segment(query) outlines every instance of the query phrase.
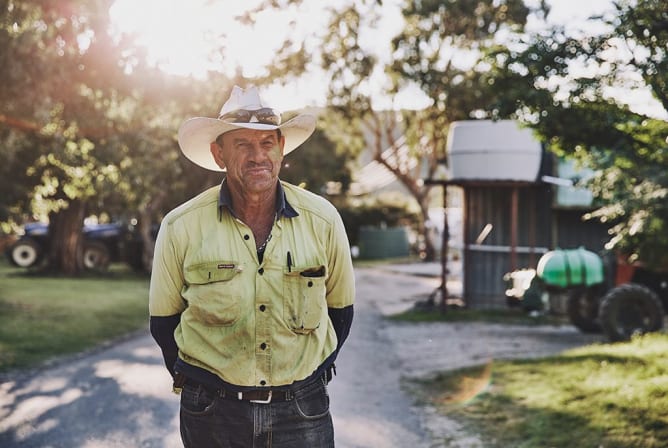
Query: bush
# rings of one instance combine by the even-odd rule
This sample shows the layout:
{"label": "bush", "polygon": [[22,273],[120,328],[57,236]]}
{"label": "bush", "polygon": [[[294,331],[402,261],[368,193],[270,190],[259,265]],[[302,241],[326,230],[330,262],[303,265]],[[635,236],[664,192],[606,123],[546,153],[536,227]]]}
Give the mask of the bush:
{"label": "bush", "polygon": [[420,219],[418,214],[410,210],[409,204],[390,204],[384,203],[380,200],[372,200],[355,206],[348,204],[339,208],[349,240],[351,245],[359,245],[359,240],[360,228],[367,226],[377,227],[384,226],[390,227],[405,226],[415,230]]}

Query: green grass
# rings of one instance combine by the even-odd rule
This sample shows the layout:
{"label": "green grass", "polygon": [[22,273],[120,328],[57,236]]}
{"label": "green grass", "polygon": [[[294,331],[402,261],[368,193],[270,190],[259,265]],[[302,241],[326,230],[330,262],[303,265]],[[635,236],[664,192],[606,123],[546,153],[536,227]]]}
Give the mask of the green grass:
{"label": "green grass", "polygon": [[13,267],[3,260],[0,264],[0,372],[33,367],[46,360],[63,355],[76,353],[148,326],[148,276],[135,274],[125,268],[114,266],[110,272],[102,275],[77,278],[68,278],[52,276],[42,276]]}
{"label": "green grass", "polygon": [[482,310],[468,309],[457,307],[450,307],[444,312],[437,306],[432,309],[411,309],[395,315],[389,316],[389,319],[397,321],[413,322],[481,322],[507,324],[528,325],[550,325],[569,324],[568,319],[563,317],[548,315],[542,315],[532,316],[523,310],[517,308],[513,308]]}
{"label": "green grass", "polygon": [[480,435],[488,447],[515,447],[519,448],[548,447],[595,447],[616,448],[641,447],[645,448],[664,447],[668,436],[668,334],[654,333],[621,344],[597,344],[568,351],[559,356],[532,360],[498,361],[482,366],[442,373],[432,378],[411,385],[421,399],[427,400],[438,408],[440,412],[463,423],[472,433]]}
{"label": "green grass", "polygon": [[395,264],[404,264],[419,263],[423,262],[419,257],[415,256],[409,256],[405,257],[393,257],[389,258],[367,259],[362,259],[358,258],[353,260],[354,267],[365,268],[371,268]]}

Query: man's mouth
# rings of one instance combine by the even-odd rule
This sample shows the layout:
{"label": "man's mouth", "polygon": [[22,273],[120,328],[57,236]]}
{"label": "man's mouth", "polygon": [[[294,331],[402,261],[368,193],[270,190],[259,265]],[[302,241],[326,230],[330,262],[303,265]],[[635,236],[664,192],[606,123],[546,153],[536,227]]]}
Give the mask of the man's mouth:
{"label": "man's mouth", "polygon": [[252,174],[257,174],[265,172],[271,172],[271,168],[270,166],[262,165],[258,165],[260,166],[255,166],[247,167],[246,172]]}

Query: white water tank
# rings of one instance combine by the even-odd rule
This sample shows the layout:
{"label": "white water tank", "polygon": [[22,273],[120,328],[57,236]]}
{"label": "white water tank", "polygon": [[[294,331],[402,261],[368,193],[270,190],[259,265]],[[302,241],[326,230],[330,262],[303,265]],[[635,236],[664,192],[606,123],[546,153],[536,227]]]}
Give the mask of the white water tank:
{"label": "white water tank", "polygon": [[520,127],[518,123],[512,120],[469,120],[454,122],[450,125],[446,147],[448,162],[452,180],[509,181],[535,182],[539,175],[542,153],[542,148],[540,143],[533,134],[531,129]]}

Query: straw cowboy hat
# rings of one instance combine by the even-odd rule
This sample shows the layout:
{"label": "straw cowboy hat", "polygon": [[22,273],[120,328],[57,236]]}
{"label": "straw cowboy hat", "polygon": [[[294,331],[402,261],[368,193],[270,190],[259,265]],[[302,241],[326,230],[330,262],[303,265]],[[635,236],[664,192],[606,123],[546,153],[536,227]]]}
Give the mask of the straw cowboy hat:
{"label": "straw cowboy hat", "polygon": [[210,145],[221,134],[240,128],[263,130],[271,130],[280,129],[285,138],[284,155],[294,150],[306,140],[314,131],[316,120],[314,116],[305,114],[299,115],[286,122],[281,124],[281,114],[272,108],[267,106],[261,99],[257,88],[253,86],[245,90],[235,85],[229,98],[221,108],[218,118],[197,117],[186,120],[180,127],[178,131],[178,141],[183,154],[190,160],[200,166],[213,171],[225,171],[216,164],[210,150]]}

